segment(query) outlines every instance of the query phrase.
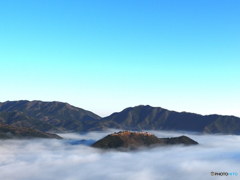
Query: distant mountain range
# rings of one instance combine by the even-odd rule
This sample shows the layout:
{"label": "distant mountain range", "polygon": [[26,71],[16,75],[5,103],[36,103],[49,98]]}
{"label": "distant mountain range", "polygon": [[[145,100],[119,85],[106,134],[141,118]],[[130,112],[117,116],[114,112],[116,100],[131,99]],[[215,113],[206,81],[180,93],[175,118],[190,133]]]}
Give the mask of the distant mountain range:
{"label": "distant mountain range", "polygon": [[57,102],[27,101],[8,101],[0,104],[0,122],[14,126],[21,127],[35,128],[41,131],[50,131],[54,132],[65,131],[69,131],[84,132],[96,130],[103,130],[109,128],[113,128],[127,130],[135,130],[139,131],[144,130],[169,130],[174,131],[178,130],[185,131],[191,131],[205,133],[240,134],[240,118],[233,116],[211,115],[204,116],[197,114],[184,112],[178,113],[180,112],[170,111],[159,107],[143,106],[143,105],[127,108],[120,112],[113,113],[112,115],[103,118],[89,111],[69,105],[68,103]]}
{"label": "distant mountain range", "polygon": [[240,118],[233,116],[212,115],[208,115],[204,116],[197,114],[184,112],[178,113],[180,112],[171,111],[158,107],[144,106],[140,105],[135,107],[127,108],[122,111],[118,113],[114,113],[111,115],[102,119],[100,124],[107,123],[111,124],[113,122],[118,124],[117,128],[132,130],[144,130],[142,129],[151,130],[169,130],[174,131],[178,130],[185,131],[190,131],[206,133],[212,133],[235,134],[240,134]]}

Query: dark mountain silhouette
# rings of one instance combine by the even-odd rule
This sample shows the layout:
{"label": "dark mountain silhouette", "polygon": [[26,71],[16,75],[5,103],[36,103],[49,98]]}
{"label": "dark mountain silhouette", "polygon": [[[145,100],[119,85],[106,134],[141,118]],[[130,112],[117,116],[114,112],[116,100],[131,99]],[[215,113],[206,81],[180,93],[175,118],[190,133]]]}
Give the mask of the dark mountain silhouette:
{"label": "dark mountain silhouette", "polygon": [[209,133],[237,134],[240,134],[240,118],[233,116],[209,115],[204,116],[197,114],[184,112],[178,113],[180,112],[171,111],[158,107],[152,107],[148,105],[146,106],[141,105],[135,107],[127,108],[122,111],[118,113],[114,113],[109,116],[104,118],[94,126],[91,130],[99,129],[109,127],[114,128],[118,128],[128,130],[169,130],[176,131],[174,130],[191,131]]}
{"label": "dark mountain silhouette", "polygon": [[27,101],[8,101],[0,104],[0,122],[20,127],[28,127],[35,128],[42,131],[69,131],[84,132],[96,130],[103,130],[108,128],[112,128],[128,130],[134,130],[138,131],[145,130],[169,130],[173,131],[177,130],[198,132],[203,133],[240,134],[240,118],[233,116],[211,115],[202,116],[202,115],[191,113],[170,111],[159,107],[143,106],[143,105],[127,108],[120,112],[114,113],[108,117],[102,118],[95,114],[89,111],[69,105],[68,103],[57,102]]}
{"label": "dark mountain silhouette", "polygon": [[160,145],[170,145],[179,144],[190,145],[194,145],[198,144],[197,142],[193,140],[186,136],[182,136],[173,138],[159,138],[149,133],[135,132],[125,131],[121,131],[118,133],[111,134],[103,138],[92,145],[92,147],[102,148],[106,149],[113,148],[120,148],[135,149],[139,147],[146,146],[148,147]]}
{"label": "dark mountain silhouette", "polygon": [[0,123],[0,139],[4,139],[21,138],[51,138],[62,139],[61,137],[55,134],[48,133],[39,131],[39,130],[34,129],[25,127],[18,127],[12,126],[2,123]]}
{"label": "dark mountain silhouette", "polygon": [[4,123],[10,125],[18,127],[24,127],[33,128],[37,129],[41,131],[55,131],[59,129],[54,126],[38,119],[36,118],[31,117],[21,112],[17,112],[15,111],[13,112],[0,112],[0,123]]}
{"label": "dark mountain silhouette", "polygon": [[[57,101],[52,102],[32,101],[25,101],[8,101],[0,104],[0,112],[11,112],[12,114],[8,116],[8,121],[6,118],[6,114],[2,115],[2,117],[5,116],[1,121],[10,124],[14,123],[14,125],[20,126],[33,127],[37,129],[46,131],[53,130],[66,130],[83,131],[89,127],[91,127],[91,124],[100,119],[102,119],[99,116],[89,111],[69,105],[68,103],[56,102]],[[18,117],[13,118],[14,112],[21,112]],[[40,125],[36,125],[37,122]],[[23,118],[25,120],[23,123]]]}

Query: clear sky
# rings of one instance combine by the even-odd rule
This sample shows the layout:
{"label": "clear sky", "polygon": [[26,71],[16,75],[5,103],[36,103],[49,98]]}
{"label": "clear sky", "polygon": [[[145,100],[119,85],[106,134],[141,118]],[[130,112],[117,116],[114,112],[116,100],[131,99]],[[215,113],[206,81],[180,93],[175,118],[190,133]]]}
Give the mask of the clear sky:
{"label": "clear sky", "polygon": [[0,0],[0,101],[15,100],[28,100],[61,101],[95,112],[101,116],[105,116],[130,106],[135,106],[140,104],[161,107],[171,110],[193,112],[203,114],[223,114],[240,116],[240,0],[203,0],[199,1],[185,0],[124,0],[120,1],[104,0],[70,0],[14,0]]}

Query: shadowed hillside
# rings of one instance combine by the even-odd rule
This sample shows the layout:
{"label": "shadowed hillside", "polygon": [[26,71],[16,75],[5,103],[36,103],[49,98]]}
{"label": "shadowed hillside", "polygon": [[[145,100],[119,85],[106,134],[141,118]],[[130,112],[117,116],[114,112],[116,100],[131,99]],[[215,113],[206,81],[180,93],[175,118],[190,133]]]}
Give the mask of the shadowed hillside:
{"label": "shadowed hillside", "polygon": [[4,123],[10,125],[18,127],[24,127],[33,128],[37,129],[41,131],[54,131],[59,129],[54,126],[54,125],[49,124],[46,122],[39,120],[39,119],[28,116],[28,115],[21,112],[17,112],[15,111],[13,112],[0,112],[0,123]]}
{"label": "shadowed hillside", "polygon": [[140,105],[135,107],[127,108],[120,112],[116,113],[104,118],[91,130],[104,128],[105,127],[117,128],[129,130],[172,130],[172,131],[176,130],[191,131],[207,133],[213,133],[236,134],[240,134],[240,118],[232,116],[210,115],[204,116],[197,114],[184,112],[178,113],[180,112],[171,111],[158,107],[144,106]]}
{"label": "shadowed hillside", "polygon": [[[69,130],[80,131],[84,130],[94,122],[100,119],[99,116],[89,111],[69,105],[68,103],[56,102],[57,101],[52,102],[32,101],[8,101],[0,104],[0,112],[19,112],[24,113],[17,118],[11,119],[13,118],[3,118],[6,114],[2,116],[2,120],[0,121],[10,124],[14,121],[15,125],[19,126],[34,127],[40,130],[56,130],[54,129],[63,130]],[[42,122],[41,124],[38,120],[39,126],[37,126],[34,125],[38,119]],[[20,120],[16,123],[18,118]],[[40,127],[41,126],[45,126],[44,128]],[[24,115],[27,118],[23,118]],[[23,119],[25,119],[24,121],[23,123]],[[8,116],[11,117],[11,115]]]}
{"label": "shadowed hillside", "polygon": [[8,101],[0,104],[0,122],[20,127],[28,127],[35,128],[42,131],[71,131],[82,132],[98,130],[104,130],[110,128],[129,130],[135,130],[139,131],[144,130],[169,130],[173,131],[177,130],[186,131],[191,131],[203,133],[240,134],[240,118],[233,116],[211,115],[202,116],[202,115],[191,113],[170,111],[159,107],[143,106],[143,105],[127,108],[120,112],[114,113],[108,117],[102,118],[95,114],[89,111],[69,105],[68,103],[57,102],[27,101]]}
{"label": "shadowed hillside", "polygon": [[49,138],[62,139],[61,137],[55,134],[54,134],[43,132],[40,131],[35,129],[23,127],[19,127],[11,126],[6,124],[0,123],[0,139],[4,139],[21,138]]}

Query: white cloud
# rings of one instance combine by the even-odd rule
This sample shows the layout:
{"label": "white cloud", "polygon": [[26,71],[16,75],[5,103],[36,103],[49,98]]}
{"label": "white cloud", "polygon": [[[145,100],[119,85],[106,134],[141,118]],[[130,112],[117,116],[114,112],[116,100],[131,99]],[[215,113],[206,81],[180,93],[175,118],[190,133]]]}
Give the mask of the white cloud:
{"label": "white cloud", "polygon": [[[137,151],[128,152],[110,151],[104,151],[80,144],[76,145],[71,144],[69,139],[78,140],[84,139],[89,140],[98,140],[110,132],[93,132],[85,134],[68,134],[62,135],[67,139],[61,140],[48,140],[44,139],[32,140],[10,140],[0,141],[0,179],[9,180],[40,180],[44,179],[48,180],[57,179],[67,180],[110,179],[118,180],[122,179],[131,180],[140,179],[144,180],[155,179],[161,179],[166,180],[170,179],[187,180],[192,180],[213,179],[210,175],[210,171],[223,172],[236,172],[240,173],[240,136],[201,135],[171,132],[164,132],[150,131],[159,137],[170,137],[184,134],[199,142],[200,146],[191,146],[187,147],[181,146],[161,147],[150,149],[144,149]],[[218,177],[218,179],[236,179],[239,177]]]}

